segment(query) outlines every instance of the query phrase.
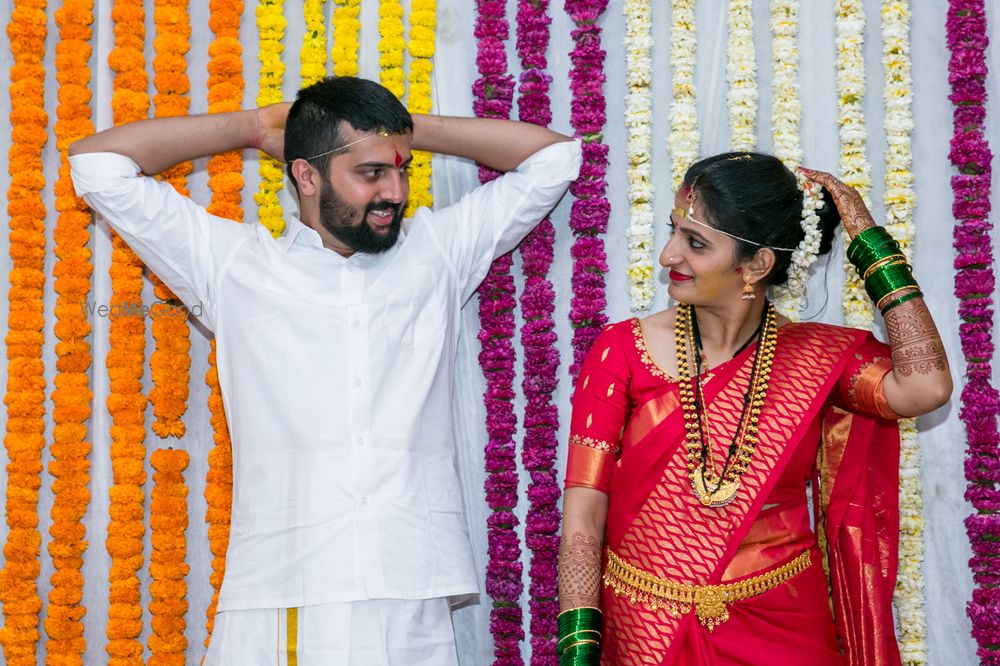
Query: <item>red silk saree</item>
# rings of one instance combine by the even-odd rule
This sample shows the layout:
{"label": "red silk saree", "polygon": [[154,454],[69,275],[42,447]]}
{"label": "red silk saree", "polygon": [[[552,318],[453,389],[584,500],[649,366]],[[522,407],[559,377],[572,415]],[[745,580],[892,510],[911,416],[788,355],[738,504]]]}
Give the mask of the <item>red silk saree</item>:
{"label": "red silk saree", "polygon": [[[787,324],[781,327],[767,397],[759,419],[759,442],[736,499],[725,507],[703,507],[692,491],[683,441],[685,429],[676,380],[658,368],[646,349],[638,319],[609,326],[596,341],[581,372],[574,400],[567,485],[596,487],[610,495],[605,541],[605,585],[601,600],[605,626],[602,664],[712,665],[717,664],[899,664],[890,605],[895,576],[898,529],[898,430],[879,404],[878,386],[890,367],[888,348],[865,332],[820,324]],[[716,467],[722,463],[722,440],[736,429],[753,359],[753,346],[710,371],[704,381],[704,401],[711,425]],[[707,604],[669,602],[649,590],[725,587],[731,595],[721,622],[705,621]],[[809,480],[820,481],[815,523],[810,521],[806,490]],[[819,524],[826,536],[827,552],[822,554],[811,524]],[[829,578],[823,571],[824,556],[829,562]],[[621,578],[623,568],[637,574]]]}

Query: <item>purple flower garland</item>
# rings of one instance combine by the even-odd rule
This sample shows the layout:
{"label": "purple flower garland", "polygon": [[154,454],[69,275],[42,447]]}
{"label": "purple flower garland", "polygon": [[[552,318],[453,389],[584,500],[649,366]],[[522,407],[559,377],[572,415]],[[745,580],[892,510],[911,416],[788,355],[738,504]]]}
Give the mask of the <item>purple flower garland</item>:
{"label": "purple flower garland", "polygon": [[961,346],[966,360],[966,382],[962,392],[961,418],[965,425],[968,443],[965,470],[968,486],[965,496],[976,510],[965,522],[973,553],[970,563],[976,587],[967,608],[982,664],[1000,664],[1000,481],[1000,437],[997,426],[1000,398],[992,384],[991,363],[994,352],[992,327],[995,280],[992,259],[990,209],[991,153],[984,134],[987,67],[984,54],[988,42],[983,0],[950,0],[946,29],[950,49],[949,78],[952,88],[950,99],[954,105],[954,130],[949,157],[960,173],[951,179],[954,194],[953,213],[955,217],[954,246],[958,253],[955,262],[955,293],[959,300]]}
{"label": "purple flower garland", "polygon": [[[487,520],[488,562],[486,576],[486,590],[493,601],[490,628],[494,643],[495,664],[502,666],[521,666],[520,643],[524,637],[520,599],[523,588],[520,539],[517,532],[518,520],[513,511],[518,499],[518,475],[514,442],[516,419],[513,409],[514,353],[512,341],[515,328],[513,312],[515,306],[514,283],[510,271],[512,261],[509,254],[496,260],[479,289],[479,309],[481,328],[478,338],[481,344],[479,359],[486,381],[484,399],[488,440],[485,452],[485,489],[487,504],[493,512]],[[477,117],[509,118],[512,106],[514,79],[507,72],[505,41],[509,36],[504,0],[477,0],[478,15],[474,34],[478,41],[477,64],[481,77],[473,83],[474,111]],[[480,180],[485,183],[497,177],[498,173],[482,165],[479,169]]]}
{"label": "purple flower garland", "polygon": [[[560,516],[557,506],[561,493],[554,468],[557,448],[558,410],[551,400],[558,383],[557,372],[559,363],[553,317],[555,296],[548,272],[553,260],[554,227],[547,217],[526,238],[520,247],[525,285],[520,301],[524,323],[521,330],[521,343],[524,350],[524,367],[522,387],[526,400],[524,421],[525,429],[521,461],[531,478],[527,493],[529,502],[524,541],[531,551],[529,592],[531,661],[532,666],[554,666],[559,663],[556,650],[558,603],[557,596],[557,563]],[[545,71],[547,66],[546,53],[549,42],[548,0],[519,0],[517,14],[517,51],[521,61],[518,107],[521,121],[547,126],[552,120],[548,93],[552,78]]]}
{"label": "purple flower garland", "polygon": [[579,178],[569,189],[576,198],[571,209],[570,225],[576,237],[572,248],[573,268],[570,318],[574,331],[572,343],[574,357],[570,372],[575,381],[583,361],[593,342],[606,323],[605,275],[608,270],[604,245],[601,235],[606,232],[610,209],[610,205],[605,196],[608,147],[602,143],[602,134],[606,118],[606,105],[603,89],[605,78],[603,64],[606,53],[601,47],[601,29],[597,24],[609,0],[565,0],[564,8],[576,26],[572,33],[575,46],[570,55],[573,66],[570,75],[572,96],[570,121],[578,137],[583,140],[583,160]]}

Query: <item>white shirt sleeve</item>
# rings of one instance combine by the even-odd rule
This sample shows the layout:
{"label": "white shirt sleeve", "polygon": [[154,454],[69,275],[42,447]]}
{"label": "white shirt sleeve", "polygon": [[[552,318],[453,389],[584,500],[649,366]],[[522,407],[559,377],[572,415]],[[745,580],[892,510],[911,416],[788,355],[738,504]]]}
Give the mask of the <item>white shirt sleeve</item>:
{"label": "white shirt sleeve", "polygon": [[557,142],[537,152],[512,171],[469,192],[453,205],[432,213],[424,208],[414,220],[413,230],[425,225],[451,264],[462,286],[463,302],[468,299],[484,278],[494,259],[510,251],[555,207],[579,172],[582,159],[579,141]]}
{"label": "white shirt sleeve", "polygon": [[101,214],[145,264],[191,309],[201,305],[203,323],[214,330],[216,306],[216,284],[229,256],[244,241],[254,235],[252,228],[230,220],[209,214],[205,209],[179,193],[169,184],[144,175],[138,165],[128,157],[112,153],[89,153],[70,157],[71,173],[76,191],[92,209]]}

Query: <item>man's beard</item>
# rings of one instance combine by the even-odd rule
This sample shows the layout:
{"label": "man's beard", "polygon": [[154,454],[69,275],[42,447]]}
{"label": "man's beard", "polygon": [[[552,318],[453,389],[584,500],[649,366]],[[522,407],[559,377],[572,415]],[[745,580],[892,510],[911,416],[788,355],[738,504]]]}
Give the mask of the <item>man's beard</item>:
{"label": "man's beard", "polygon": [[[404,205],[382,200],[372,202],[367,205],[360,220],[354,223],[358,217],[357,210],[338,195],[332,186],[324,180],[319,203],[320,225],[339,241],[354,251],[373,254],[382,253],[393,247],[397,241],[401,227]],[[392,222],[380,233],[368,222],[368,213],[382,210],[394,211]]]}

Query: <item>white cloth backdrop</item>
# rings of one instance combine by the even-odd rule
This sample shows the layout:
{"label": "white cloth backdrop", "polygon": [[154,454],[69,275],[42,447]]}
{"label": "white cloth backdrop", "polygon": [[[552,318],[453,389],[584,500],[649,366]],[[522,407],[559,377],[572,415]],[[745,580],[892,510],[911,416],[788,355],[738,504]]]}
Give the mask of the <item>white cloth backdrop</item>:
{"label": "white cloth backdrop", "polygon": [[[914,0],[912,26],[915,130],[913,145],[917,200],[916,271],[947,346],[954,375],[960,383],[963,371],[952,279],[950,164],[947,160],[951,123],[944,24],[947,3],[942,0]],[[961,520],[971,511],[963,499],[963,433],[956,390],[952,403],[920,420],[920,443],[923,449],[927,560],[925,566],[930,664],[973,663],[975,650],[963,608],[970,594],[969,547]],[[104,663],[109,558],[104,546],[110,476],[106,368],[108,321],[94,318],[94,336],[91,503],[86,518],[90,545],[85,558],[87,664]],[[146,447],[184,446],[193,458],[186,476],[190,488],[188,662],[198,663],[205,634],[204,611],[211,595],[203,487],[211,436],[204,380],[208,342],[202,331],[192,334],[192,373],[186,436],[180,441],[161,441],[150,431]],[[833,1],[803,0],[801,15],[801,87],[805,162],[812,167],[836,172],[838,162]],[[625,172],[623,18],[614,0],[602,21],[607,59],[608,122],[603,138],[611,146],[608,195],[613,209],[607,240],[610,270],[607,279],[610,320],[630,317],[624,273],[628,214]],[[476,360],[478,319],[474,301],[466,310],[455,415],[470,530],[480,570],[485,570],[486,550],[483,481],[484,412],[481,401],[484,383]],[[464,0],[439,0],[433,100],[435,113],[471,115],[471,85],[475,78],[474,3]],[[727,149],[728,136],[725,96],[726,5],[722,0],[698,2],[697,92],[703,156]],[[669,159],[665,147],[670,97],[669,50],[670,2],[654,0],[654,183],[656,187],[657,243],[665,241],[669,192]],[[876,218],[880,217],[884,147],[878,0],[866,0],[866,110]],[[555,212],[556,262],[551,273],[557,290],[556,321],[562,358],[560,386],[555,398],[561,409],[560,441],[565,441],[570,399],[568,310],[571,270],[568,196]],[[568,132],[570,21],[556,0],[550,6],[552,39],[549,54],[555,129]],[[99,130],[110,124],[111,73],[105,64],[113,42],[110,0],[98,0],[95,9],[93,73],[94,119]],[[463,664],[489,664],[492,650],[488,627],[489,600],[484,596],[454,614]],[[758,132],[761,150],[770,149],[770,46],[768,2],[754,2],[755,39],[761,96]],[[193,33],[189,58],[193,113],[206,110],[207,48],[210,42],[207,3],[191,3]],[[840,323],[840,258],[812,276],[809,312],[822,321]],[[436,206],[446,205],[477,182],[473,164],[451,158],[435,158],[433,183]],[[298,53],[303,27],[301,3],[287,0],[286,95],[290,98],[298,86]],[[362,0],[361,75],[377,78],[377,0]],[[252,1],[247,3],[242,28],[246,80],[245,105],[251,107],[256,96],[257,38]],[[99,223],[94,232],[94,301],[108,303],[110,244],[106,227]],[[47,596],[51,568],[46,553],[52,480],[45,474],[39,511],[43,540],[40,594]],[[52,138],[44,149],[50,268],[53,262],[51,232],[54,222],[52,187],[59,163]],[[54,76],[55,23],[50,18],[45,101],[52,121],[55,117],[57,87]],[[50,391],[54,374],[53,297],[51,281],[47,284],[46,369]],[[1000,117],[999,60],[994,49],[988,55],[991,70],[989,119]],[[252,197],[257,182],[256,155],[247,152],[245,202],[248,221],[255,218]],[[194,199],[208,202],[203,160],[191,180]],[[507,0],[512,36],[508,49],[512,71],[518,67],[513,48],[515,0]],[[147,58],[152,58],[152,1],[147,0]],[[0,78],[9,82],[10,50],[1,48]],[[999,11],[989,15],[992,40],[1000,44]],[[658,270],[657,309],[667,306],[664,279]],[[988,122],[992,147],[1000,149],[1000,122]],[[7,235],[0,235],[0,267],[8,272]],[[11,15],[11,0],[0,0],[0,20],[6,25]],[[0,96],[0,118],[9,118],[10,95]],[[8,168],[0,169],[0,190],[7,192]],[[1,308],[0,323],[6,330],[7,308]],[[8,141],[4,138],[0,160],[6,161]],[[6,380],[6,367],[0,364],[0,379]],[[59,3],[50,2],[50,17]]]}

